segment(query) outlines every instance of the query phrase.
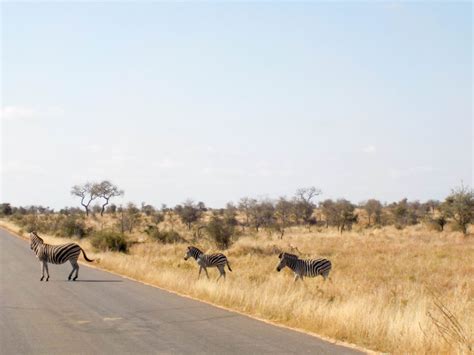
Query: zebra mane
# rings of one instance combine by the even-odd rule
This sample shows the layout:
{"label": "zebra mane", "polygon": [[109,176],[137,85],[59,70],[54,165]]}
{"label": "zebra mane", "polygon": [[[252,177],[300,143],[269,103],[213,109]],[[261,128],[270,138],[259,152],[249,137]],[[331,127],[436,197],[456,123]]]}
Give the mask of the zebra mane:
{"label": "zebra mane", "polygon": [[40,237],[38,235],[35,231],[32,231],[31,233],[34,237],[34,238],[39,240],[41,243],[44,243],[44,240]]}
{"label": "zebra mane", "polygon": [[198,248],[194,246],[188,246],[188,250],[194,250],[201,254],[203,254],[203,252]]}
{"label": "zebra mane", "polygon": [[280,259],[284,258],[293,259],[299,259],[299,257],[297,255],[289,253],[283,252],[285,253],[281,253],[279,256]]}

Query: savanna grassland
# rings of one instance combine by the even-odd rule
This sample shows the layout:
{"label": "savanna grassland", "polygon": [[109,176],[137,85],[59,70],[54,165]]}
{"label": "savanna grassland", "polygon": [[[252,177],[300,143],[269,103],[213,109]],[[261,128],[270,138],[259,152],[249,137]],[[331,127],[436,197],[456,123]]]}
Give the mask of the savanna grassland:
{"label": "savanna grassland", "polygon": [[[397,353],[465,353],[473,351],[474,299],[474,238],[455,231],[446,230],[442,232],[430,230],[423,223],[400,230],[390,226],[379,228],[355,228],[341,235],[335,228],[315,227],[311,228],[289,227],[281,240],[278,234],[262,230],[258,233],[247,227],[224,253],[228,256],[233,272],[227,272],[227,280],[216,282],[217,269],[208,269],[211,279],[207,280],[203,274],[198,281],[198,268],[194,260],[183,260],[187,245],[194,244],[206,251],[217,251],[215,244],[205,234],[198,238],[181,225],[173,226],[183,235],[184,241],[165,244],[153,240],[138,228],[127,237],[130,245],[127,253],[99,251],[92,246],[88,237],[77,240],[96,261],[96,266],[145,282],[277,323],[304,330],[378,351]],[[304,282],[294,282],[292,273],[287,269],[277,272],[278,255],[282,250],[296,253],[303,257],[327,257],[333,262],[333,269],[329,281],[324,282],[321,277],[314,279],[306,278]],[[103,228],[114,222],[109,216],[86,218],[86,225]],[[10,219],[2,218],[1,225],[24,235],[29,235]],[[58,244],[72,239],[42,234],[46,242]],[[168,221],[160,223],[160,228],[169,228]]]}

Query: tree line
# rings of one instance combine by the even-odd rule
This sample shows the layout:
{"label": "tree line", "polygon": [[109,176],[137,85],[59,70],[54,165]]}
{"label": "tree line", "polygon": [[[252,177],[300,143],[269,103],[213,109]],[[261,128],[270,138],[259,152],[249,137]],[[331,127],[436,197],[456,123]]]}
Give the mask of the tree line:
{"label": "tree line", "polygon": [[[452,222],[462,233],[467,234],[468,225],[474,221],[474,194],[472,189],[462,184],[451,191],[444,201],[430,200],[425,202],[402,200],[387,204],[375,199],[370,199],[359,204],[355,204],[345,199],[325,199],[316,203],[315,198],[321,195],[321,190],[315,187],[299,188],[292,197],[281,197],[275,200],[244,197],[235,204],[230,202],[224,208],[214,209],[206,207],[205,203],[188,200],[171,208],[165,205],[159,208],[143,203],[140,208],[131,202],[122,207],[109,202],[115,197],[122,196],[125,192],[107,180],[98,183],[86,183],[72,187],[71,194],[79,198],[79,203],[82,207],[86,216],[90,214],[119,214],[121,233],[132,233],[135,227],[141,224],[142,216],[147,216],[152,223],[147,230],[159,231],[158,225],[166,219],[173,232],[177,223],[181,223],[198,238],[203,231],[212,230],[218,239],[225,240],[239,228],[242,232],[249,228],[259,232],[262,228],[271,233],[276,232],[282,239],[288,228],[295,226],[303,226],[310,230],[313,226],[324,227],[336,227],[341,233],[351,229],[356,224],[368,227],[392,225],[399,229],[422,222],[430,225],[435,229],[442,231],[447,223]],[[8,203],[2,203],[0,207],[0,215],[25,214],[49,214],[54,212],[51,208],[41,206],[13,207]],[[79,208],[62,208],[59,214],[74,215],[80,213]],[[203,223],[205,215],[211,216]],[[91,206],[93,201],[100,202]]]}

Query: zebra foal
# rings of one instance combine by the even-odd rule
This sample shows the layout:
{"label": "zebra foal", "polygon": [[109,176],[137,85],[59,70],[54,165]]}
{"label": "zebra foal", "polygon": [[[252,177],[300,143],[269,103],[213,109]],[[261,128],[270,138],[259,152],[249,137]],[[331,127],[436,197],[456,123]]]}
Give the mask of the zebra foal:
{"label": "zebra foal", "polygon": [[221,275],[216,279],[219,280],[223,276],[225,280],[226,275],[225,270],[226,264],[230,272],[232,270],[226,256],[221,253],[209,254],[205,254],[199,249],[193,246],[188,246],[187,251],[184,257],[184,260],[188,260],[191,256],[195,259],[200,267],[199,272],[198,278],[199,278],[203,269],[205,272],[208,279],[210,278],[207,271],[207,267],[217,267]]}
{"label": "zebra foal", "polygon": [[42,265],[42,276],[40,281],[44,280],[46,270],[46,281],[49,280],[48,262],[54,264],[62,264],[69,260],[73,268],[68,277],[69,281],[75,271],[75,274],[73,281],[77,280],[79,268],[77,261],[81,251],[82,251],[84,258],[89,262],[94,261],[87,257],[83,249],[77,243],[70,243],[59,245],[52,245],[44,243],[43,239],[38,236],[36,232],[30,232],[30,247],[35,253]]}
{"label": "zebra foal", "polygon": [[285,253],[281,253],[279,256],[280,261],[276,269],[279,273],[285,266],[289,268],[294,272],[295,278],[295,283],[299,277],[302,281],[304,277],[315,277],[320,275],[326,280],[332,267],[331,262],[327,259],[299,259],[299,257],[293,254]]}

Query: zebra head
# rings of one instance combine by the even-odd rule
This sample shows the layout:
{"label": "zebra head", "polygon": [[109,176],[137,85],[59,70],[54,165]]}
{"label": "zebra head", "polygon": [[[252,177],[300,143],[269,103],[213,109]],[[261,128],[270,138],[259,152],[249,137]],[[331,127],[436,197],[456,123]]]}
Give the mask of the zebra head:
{"label": "zebra head", "polygon": [[184,260],[187,260],[191,257],[195,258],[197,260],[199,256],[203,254],[203,252],[197,248],[193,246],[188,246],[187,249],[187,251],[184,257]]}
{"label": "zebra head", "polygon": [[285,253],[280,253],[279,256],[280,261],[276,269],[279,272],[285,267],[287,266],[289,261],[298,259],[298,256],[297,256],[293,254]]}
{"label": "zebra head", "polygon": [[44,243],[42,238],[39,237],[36,232],[32,231],[30,234],[30,249],[36,251],[37,247],[42,244]]}

